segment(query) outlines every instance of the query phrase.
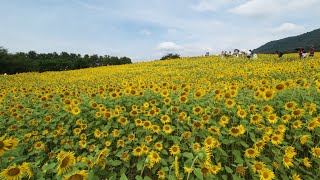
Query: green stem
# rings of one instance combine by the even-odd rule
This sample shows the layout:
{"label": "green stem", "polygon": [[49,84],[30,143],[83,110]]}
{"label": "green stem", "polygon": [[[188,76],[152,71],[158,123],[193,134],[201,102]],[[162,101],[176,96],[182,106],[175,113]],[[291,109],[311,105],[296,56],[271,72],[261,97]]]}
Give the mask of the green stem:
{"label": "green stem", "polygon": [[[196,156],[192,163],[191,167],[190,168],[192,169],[196,160],[197,160],[198,156]],[[189,171],[188,173],[187,180],[189,179],[190,173]]]}

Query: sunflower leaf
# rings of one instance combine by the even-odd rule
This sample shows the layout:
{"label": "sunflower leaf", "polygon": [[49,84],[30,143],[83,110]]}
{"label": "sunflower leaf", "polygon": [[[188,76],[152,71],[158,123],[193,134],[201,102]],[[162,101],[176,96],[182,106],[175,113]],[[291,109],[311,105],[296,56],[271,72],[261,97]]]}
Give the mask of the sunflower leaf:
{"label": "sunflower leaf", "polygon": [[201,169],[197,168],[194,170],[194,174],[196,175],[197,179],[202,180],[203,180],[203,172],[202,174]]}

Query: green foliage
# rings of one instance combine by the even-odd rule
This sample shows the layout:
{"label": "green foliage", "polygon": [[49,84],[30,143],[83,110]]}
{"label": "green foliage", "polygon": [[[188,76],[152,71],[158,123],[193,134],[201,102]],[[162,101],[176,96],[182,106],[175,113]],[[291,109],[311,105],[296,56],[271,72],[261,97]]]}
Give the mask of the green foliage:
{"label": "green foliage", "polygon": [[180,56],[181,55],[177,54],[170,53],[166,55],[161,58],[161,60],[175,59],[180,58]]}
{"label": "green foliage", "polygon": [[316,50],[320,50],[320,29],[318,29],[313,31],[296,36],[286,38],[274,41],[269,42],[262,46],[252,51],[255,53],[264,53],[268,54],[271,53],[275,53],[277,50],[286,53],[290,53],[297,52],[296,48],[304,48],[308,51],[311,46],[313,45]]}
{"label": "green foliage", "polygon": [[12,74],[26,72],[34,72],[55,71],[70,70],[102,66],[115,65],[128,64],[132,63],[130,58],[126,57],[116,57],[107,55],[103,56],[93,55],[83,55],[78,54],[63,52],[59,54],[55,52],[53,53],[41,53],[39,54],[34,51],[29,51],[28,53],[20,52],[12,54],[2,47],[0,47],[0,73],[3,74],[3,73]]}

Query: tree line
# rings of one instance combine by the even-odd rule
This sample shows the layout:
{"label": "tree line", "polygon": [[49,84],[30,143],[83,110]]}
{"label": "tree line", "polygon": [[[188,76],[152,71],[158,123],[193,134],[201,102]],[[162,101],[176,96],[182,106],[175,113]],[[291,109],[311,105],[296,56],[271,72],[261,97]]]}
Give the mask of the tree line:
{"label": "tree line", "polygon": [[106,55],[104,56],[100,56],[95,54],[91,55],[86,54],[83,56],[79,54],[63,52],[59,54],[55,52],[51,53],[37,53],[34,51],[30,51],[27,53],[21,52],[13,53],[9,53],[7,49],[0,47],[0,74],[13,74],[25,72],[34,72],[55,71],[70,70],[94,67],[127,64],[132,64],[131,59],[127,57],[120,57]]}

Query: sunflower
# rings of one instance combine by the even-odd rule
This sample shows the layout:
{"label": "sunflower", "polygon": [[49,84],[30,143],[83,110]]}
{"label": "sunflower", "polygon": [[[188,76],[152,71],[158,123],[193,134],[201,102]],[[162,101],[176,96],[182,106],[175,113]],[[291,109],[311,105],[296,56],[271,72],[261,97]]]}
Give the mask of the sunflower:
{"label": "sunflower", "polygon": [[179,145],[172,145],[169,150],[171,155],[176,155],[180,154],[181,150],[180,152],[180,148]]}
{"label": "sunflower", "polygon": [[108,147],[111,145],[111,142],[107,140],[106,142],[105,140],[105,146]]}
{"label": "sunflower", "polygon": [[296,109],[297,103],[293,101],[288,101],[290,102],[286,102],[284,106],[285,109],[288,110],[293,110],[295,107]]}
{"label": "sunflower", "polygon": [[254,161],[252,165],[252,169],[254,173],[259,173],[265,166],[264,162],[258,161]]}
{"label": "sunflower", "polygon": [[204,124],[200,121],[195,121],[193,124],[192,128],[196,130],[202,129],[204,126]]}
{"label": "sunflower", "polygon": [[310,131],[316,130],[314,129],[319,126],[319,122],[314,120],[310,121],[307,125],[307,129]]}
{"label": "sunflower", "polygon": [[200,168],[203,175],[208,176],[206,175],[212,174],[212,164],[208,162],[201,164]]}
{"label": "sunflower", "polygon": [[149,135],[145,137],[145,141],[146,143],[150,143],[152,140],[152,136]]}
{"label": "sunflower", "polygon": [[266,168],[261,168],[263,169],[259,172],[260,178],[260,180],[271,180],[275,178],[275,176],[274,172]]}
{"label": "sunflower", "polygon": [[183,134],[183,138],[185,141],[189,139],[191,136],[191,132],[189,131],[185,131]]}
{"label": "sunflower", "polygon": [[308,157],[304,157],[306,158],[302,158],[304,159],[302,160],[305,167],[309,168],[312,167],[312,161],[311,163]]}
{"label": "sunflower", "polygon": [[167,105],[169,105],[171,102],[171,98],[169,97],[165,97],[164,99],[164,103]]}
{"label": "sunflower", "polygon": [[0,174],[1,179],[10,180],[18,180],[22,179],[22,177],[24,173],[23,167],[22,167],[18,165],[13,165],[15,166],[11,166],[3,170]]}
{"label": "sunflower", "polygon": [[122,151],[120,159],[121,158],[123,161],[127,162],[128,161],[130,157],[128,153],[127,152],[123,152]]}
{"label": "sunflower", "polygon": [[253,148],[248,148],[245,152],[245,156],[248,158],[257,158],[255,157],[259,156],[259,151],[257,149]]}
{"label": "sunflower", "polygon": [[300,118],[304,115],[304,111],[306,110],[298,108],[296,109],[291,112],[291,116],[295,118]]}
{"label": "sunflower", "polygon": [[258,150],[258,151],[262,151],[263,150],[266,143],[264,140],[259,140],[261,141],[256,141],[258,142],[254,143],[254,148]]}
{"label": "sunflower", "polygon": [[152,124],[149,120],[145,120],[147,121],[144,121],[142,127],[143,125],[143,129],[151,129],[152,128]]}
{"label": "sunflower", "polygon": [[217,174],[221,169],[221,165],[220,161],[217,165],[213,165],[211,169],[212,174]]}
{"label": "sunflower", "polygon": [[271,122],[269,123],[274,124],[278,122],[278,118],[276,114],[269,114],[267,118],[268,122]]}
{"label": "sunflower", "polygon": [[260,123],[261,122],[263,118],[262,115],[261,115],[257,113],[252,115],[251,114],[250,123],[251,123],[256,125]]}
{"label": "sunflower", "polygon": [[188,101],[188,97],[183,95],[184,96],[180,96],[179,99],[179,101],[181,104],[189,102]]}
{"label": "sunflower", "polygon": [[300,143],[303,145],[310,139],[311,135],[307,134],[305,135],[301,135],[300,138]]}
{"label": "sunflower", "polygon": [[245,133],[245,130],[243,126],[241,125],[236,126],[238,127],[233,127],[230,129],[229,130],[229,134],[235,137],[237,137]]}
{"label": "sunflower", "polygon": [[161,142],[157,142],[154,144],[154,148],[159,151],[161,151],[163,148],[163,144]]}
{"label": "sunflower", "polygon": [[264,100],[268,101],[272,99],[275,95],[276,92],[272,89],[268,89],[264,91],[263,96]]}
{"label": "sunflower", "polygon": [[142,155],[143,153],[143,151],[141,147],[139,146],[134,149],[133,150],[133,154],[134,156],[138,156],[138,157]]}
{"label": "sunflower", "polygon": [[1,137],[0,138],[0,156],[1,156],[6,153],[9,149],[9,148],[7,147],[11,145],[9,141],[7,140],[5,140],[5,135]]}
{"label": "sunflower", "polygon": [[159,170],[157,173],[158,177],[158,179],[165,179],[165,172],[163,170]]}
{"label": "sunflower", "polygon": [[222,117],[221,115],[219,122],[220,126],[224,127],[228,124],[229,120],[229,117],[225,115],[223,115]]}
{"label": "sunflower", "polygon": [[201,112],[202,114],[203,108],[199,106],[197,106],[193,108],[193,112],[195,115],[199,115]]}
{"label": "sunflower", "polygon": [[142,144],[141,147],[142,151],[144,154],[148,154],[149,150],[149,147],[144,144]]}
{"label": "sunflower", "polygon": [[134,141],[135,137],[135,134],[131,133],[129,134],[128,135],[128,140],[130,141]]}
{"label": "sunflower", "polygon": [[29,179],[33,176],[33,174],[30,167],[29,163],[25,162],[23,162],[21,166],[23,170],[23,173],[24,171],[27,175]]}
{"label": "sunflower", "polygon": [[166,134],[171,134],[173,130],[170,125],[166,124],[165,124],[162,129],[162,131]]}
{"label": "sunflower", "polygon": [[231,108],[234,107],[235,103],[236,104],[234,100],[232,99],[226,99],[225,104],[225,105],[227,108]]}
{"label": "sunflower", "polygon": [[160,129],[160,126],[156,125],[152,125],[152,126],[151,130],[155,133],[159,133]]}
{"label": "sunflower", "polygon": [[202,90],[198,90],[194,91],[194,98],[200,98],[204,96],[205,94],[206,93]]}
{"label": "sunflower", "polygon": [[128,122],[127,118],[122,116],[122,117],[119,118],[118,121],[121,125],[121,126],[125,126]]}
{"label": "sunflower", "polygon": [[272,106],[268,105],[267,105],[262,108],[262,113],[266,114],[270,114],[273,113],[274,109]]}
{"label": "sunflower", "polygon": [[218,127],[212,126],[208,128],[208,131],[212,134],[216,135],[220,135],[220,129]]}
{"label": "sunflower", "polygon": [[311,150],[312,153],[314,157],[319,158],[320,158],[320,148],[318,147],[313,147]]}
{"label": "sunflower", "polygon": [[38,151],[43,150],[45,147],[44,143],[40,141],[39,141],[34,144],[34,148]]}
{"label": "sunflower", "polygon": [[160,121],[164,124],[171,122],[171,118],[167,115],[163,115],[162,117],[161,115]]}
{"label": "sunflower", "polygon": [[283,136],[281,135],[276,135],[276,134],[272,136],[271,139],[271,143],[277,145],[277,144],[281,144],[283,140]]}
{"label": "sunflower", "polygon": [[242,119],[244,119],[247,115],[246,111],[242,109],[240,109],[237,111],[237,115]]}
{"label": "sunflower", "polygon": [[286,89],[286,85],[285,82],[282,81],[275,86],[275,90],[279,92],[282,91],[284,91]]}
{"label": "sunflower", "polygon": [[152,150],[149,154],[149,156],[148,156],[150,160],[151,164],[155,164],[160,162],[161,158],[159,154],[155,151]]}
{"label": "sunflower", "polygon": [[207,136],[209,137],[206,137],[204,141],[204,145],[205,147],[210,149],[217,148],[219,145],[220,147],[220,145],[219,141],[211,136]]}
{"label": "sunflower", "polygon": [[88,175],[88,172],[84,170],[80,170],[82,171],[77,171],[67,176],[65,176],[63,180],[86,180]]}
{"label": "sunflower", "polygon": [[143,121],[140,119],[135,119],[135,125],[138,126],[142,126],[143,125]]}
{"label": "sunflower", "polygon": [[194,168],[188,167],[185,165],[183,168],[185,173],[189,174],[193,172]]}
{"label": "sunflower", "polygon": [[289,168],[295,165],[293,163],[293,158],[290,157],[286,155],[284,155],[282,159],[282,161],[283,165],[287,168]]}
{"label": "sunflower", "polygon": [[79,145],[81,149],[86,148],[87,144],[86,141],[82,140],[80,140],[79,143]]}
{"label": "sunflower", "polygon": [[293,180],[302,180],[299,174],[295,173],[294,173],[292,177]]}
{"label": "sunflower", "polygon": [[298,129],[302,127],[302,122],[299,120],[297,120],[295,121],[291,124],[291,127],[294,129]]}
{"label": "sunflower", "polygon": [[57,157],[58,161],[59,161],[58,170],[58,175],[65,173],[75,164],[75,159],[74,152],[70,152],[64,153],[64,151],[60,151],[60,152]]}
{"label": "sunflower", "polygon": [[287,114],[286,114],[282,116],[281,119],[283,123],[288,123],[290,121],[291,117],[291,115]]}
{"label": "sunflower", "polygon": [[77,115],[81,113],[81,109],[80,108],[76,106],[77,107],[72,108],[71,112],[73,115]]}
{"label": "sunflower", "polygon": [[99,129],[95,129],[94,134],[95,138],[100,138],[101,136],[101,131]]}

